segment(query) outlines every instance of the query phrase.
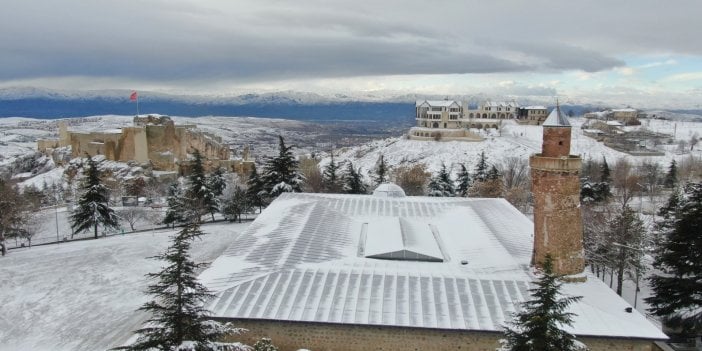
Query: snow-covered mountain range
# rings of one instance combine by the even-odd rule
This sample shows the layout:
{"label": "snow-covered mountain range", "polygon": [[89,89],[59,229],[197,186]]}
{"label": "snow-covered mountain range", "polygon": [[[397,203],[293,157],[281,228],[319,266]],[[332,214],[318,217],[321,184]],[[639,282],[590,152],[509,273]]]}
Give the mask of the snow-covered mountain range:
{"label": "snow-covered mountain range", "polygon": [[[177,94],[149,91],[139,91],[140,113],[157,113],[193,117],[214,115],[268,117],[316,121],[355,120],[411,120],[414,115],[414,101],[425,99],[451,99],[470,102],[495,101],[515,101],[523,105],[555,105],[554,97],[538,96],[517,96],[459,95],[414,94],[405,92],[387,91],[319,94],[313,92],[285,91],[199,95]],[[99,90],[56,90],[32,87],[9,87],[0,89],[0,117],[60,118],[69,116],[78,117],[112,114],[125,115],[136,113],[136,103],[129,99],[132,90],[119,89]],[[576,116],[586,110],[624,106],[609,106],[603,102],[568,99],[560,99],[563,110],[573,110]]]}

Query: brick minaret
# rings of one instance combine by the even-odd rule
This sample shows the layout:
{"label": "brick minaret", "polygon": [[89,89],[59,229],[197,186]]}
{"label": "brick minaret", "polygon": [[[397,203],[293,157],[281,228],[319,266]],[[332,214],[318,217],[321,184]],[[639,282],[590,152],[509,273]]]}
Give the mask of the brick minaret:
{"label": "brick minaret", "polygon": [[554,259],[554,271],[559,274],[580,274],[584,268],[582,225],[580,206],[580,183],[578,174],[581,167],[581,157],[570,155],[571,127],[567,119],[556,106],[543,125],[543,138],[542,153],[533,155],[530,158],[534,204],[534,251],[531,263],[539,265],[543,261],[547,253]]}

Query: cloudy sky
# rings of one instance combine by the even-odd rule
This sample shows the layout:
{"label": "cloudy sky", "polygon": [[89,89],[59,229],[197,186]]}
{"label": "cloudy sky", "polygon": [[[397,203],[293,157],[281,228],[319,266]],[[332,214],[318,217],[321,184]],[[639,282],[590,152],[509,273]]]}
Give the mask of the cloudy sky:
{"label": "cloudy sky", "polygon": [[8,1],[0,13],[0,87],[29,86],[63,89],[132,89],[191,94],[229,94],[291,90],[325,93],[355,93],[378,92],[434,94],[475,94],[573,98],[579,101],[602,101],[619,104],[684,105],[697,109],[702,102],[702,0],[661,1],[641,0],[543,1],[539,0],[449,1],[355,1],[175,0],[43,0]]}

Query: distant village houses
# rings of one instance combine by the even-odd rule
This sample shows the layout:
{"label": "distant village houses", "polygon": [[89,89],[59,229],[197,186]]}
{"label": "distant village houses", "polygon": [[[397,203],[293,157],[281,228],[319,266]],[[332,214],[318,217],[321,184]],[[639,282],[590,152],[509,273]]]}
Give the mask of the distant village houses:
{"label": "distant village houses", "polygon": [[601,111],[584,113],[584,117],[587,119],[596,119],[608,121],[612,120],[620,122],[625,125],[637,125],[641,123],[637,120],[643,116],[638,109],[631,108],[623,108],[621,109],[610,109]]}

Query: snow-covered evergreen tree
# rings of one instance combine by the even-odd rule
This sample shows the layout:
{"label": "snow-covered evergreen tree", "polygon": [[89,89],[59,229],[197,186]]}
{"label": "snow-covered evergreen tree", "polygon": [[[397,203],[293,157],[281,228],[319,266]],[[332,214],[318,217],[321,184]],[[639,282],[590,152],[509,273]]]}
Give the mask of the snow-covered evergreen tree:
{"label": "snow-covered evergreen tree", "polygon": [[338,193],[341,189],[339,171],[340,165],[335,162],[333,151],[330,156],[331,158],[330,163],[325,166],[322,175],[322,180],[324,192],[331,193]]}
{"label": "snow-covered evergreen tree", "polygon": [[221,199],[221,204],[222,208],[221,211],[224,217],[230,221],[238,220],[241,224],[241,215],[250,210],[251,206],[247,198],[246,191],[239,186],[240,185],[233,184],[233,186],[227,187]]}
{"label": "snow-covered evergreen tree", "polygon": [[488,165],[486,161],[486,157],[484,151],[482,151],[479,160],[476,166],[473,178],[477,182],[483,181],[487,179]]}
{"label": "snow-covered evergreen tree", "polygon": [[183,223],[187,221],[184,215],[187,208],[186,201],[183,190],[179,187],[178,183],[174,183],[169,186],[168,191],[167,199],[166,199],[168,207],[166,213],[162,222],[163,224],[175,226],[177,224]]}
{"label": "snow-covered evergreen tree", "polygon": [[676,186],[678,182],[677,175],[677,168],[675,159],[672,159],[668,171],[664,179],[664,186],[668,188],[672,188]]}
{"label": "snow-covered evergreen tree", "polygon": [[16,186],[11,185],[0,178],[0,255],[6,255],[7,249],[5,241],[10,238],[18,236],[19,233],[23,232],[23,228],[29,221],[30,213],[34,208],[23,197]]}
{"label": "snow-covered evergreen tree", "polygon": [[499,171],[495,165],[492,165],[490,169],[487,174],[487,180],[497,180],[500,178],[500,174]]}
{"label": "snow-covered evergreen tree", "polygon": [[263,182],[258,173],[255,165],[254,165],[249,176],[246,184],[247,184],[246,194],[248,203],[252,206],[259,207],[259,212],[264,205],[264,199],[265,191]]}
{"label": "snow-covered evergreen tree", "polygon": [[[496,165],[492,165],[487,171],[481,173],[485,175],[478,178],[476,174],[475,180],[469,192],[471,197],[483,197],[492,198],[501,197],[504,189],[504,185]],[[482,156],[480,162],[485,164],[483,166],[487,168],[487,164]],[[477,167],[476,171],[482,167]]]}
{"label": "snow-covered evergreen tree", "polygon": [[657,250],[653,266],[658,270],[648,279],[654,294],[645,300],[650,306],[649,311],[660,317],[671,327],[680,328],[683,334],[691,336],[702,336],[702,267],[702,236],[699,231],[702,226],[702,183],[690,183],[685,186],[680,197],[670,199],[665,215],[669,217],[662,227],[664,231],[662,239],[663,243]]}
{"label": "snow-covered evergreen tree", "polygon": [[81,189],[81,193],[76,211],[70,216],[73,233],[79,233],[84,231],[93,230],[95,239],[98,239],[98,226],[102,225],[107,228],[118,228],[119,224],[118,219],[113,209],[109,207],[109,192],[102,182],[97,163],[88,155],[87,162],[88,167],[85,170],[85,177]]}
{"label": "snow-covered evergreen tree", "polygon": [[440,170],[436,175],[432,177],[429,183],[429,196],[440,197],[450,197],[455,196],[455,191],[454,186],[449,173],[445,165],[442,162],[442,166]]}
{"label": "snow-covered evergreen tree", "polygon": [[617,287],[616,291],[618,295],[622,295],[623,282],[626,275],[634,277],[640,277],[645,271],[645,266],[643,259],[646,240],[646,231],[642,222],[637,213],[632,210],[628,205],[625,205],[621,211],[613,219],[609,221],[605,237],[607,240],[607,255],[610,267],[616,275],[617,283]]}
{"label": "snow-covered evergreen tree", "polygon": [[224,173],[222,169],[218,167],[210,174],[206,178],[206,185],[209,192],[211,193],[215,200],[214,203],[215,206],[211,207],[211,212],[212,214],[218,210],[219,206],[217,199],[223,194],[223,192],[227,185],[225,179]]}
{"label": "snow-covered evergreen tree", "polygon": [[367,194],[367,187],[363,180],[363,176],[360,169],[355,169],[351,161],[348,161],[345,172],[343,176],[343,189],[345,193],[352,194]]}
{"label": "snow-covered evergreen tree", "polygon": [[514,319],[506,325],[504,331],[505,339],[499,340],[502,344],[498,351],[563,351],[586,350],[585,346],[576,340],[575,336],[561,329],[566,326],[572,326],[572,320],[575,314],[566,311],[569,305],[580,300],[581,296],[561,296],[561,290],[563,283],[553,271],[552,257],[547,255],[543,264],[543,269],[534,283],[535,287],[529,290],[533,298],[523,303],[522,310],[514,315]]}
{"label": "snow-covered evergreen tree", "polygon": [[375,169],[373,170],[373,174],[372,178],[375,186],[388,182],[388,168],[383,155],[381,154],[377,162]]}
{"label": "snow-covered evergreen tree", "polygon": [[254,351],[278,351],[278,348],[273,344],[271,339],[269,338],[262,338],[255,343],[253,347],[254,347]]}
{"label": "snow-covered evergreen tree", "polygon": [[[214,191],[217,189],[211,188],[207,177],[205,173],[202,156],[199,150],[195,149],[192,154],[193,158],[188,179],[188,186],[185,192],[185,197],[190,206],[193,206],[197,211],[194,215],[197,220],[201,220],[201,216],[207,213],[210,213],[214,222],[214,212],[218,212],[217,196]],[[220,186],[217,181],[212,181],[212,186]],[[218,190],[221,195],[221,189]]]}
{"label": "snow-covered evergreen tree", "polygon": [[[206,320],[207,311],[202,304],[213,295],[197,281],[197,273],[202,265],[194,262],[190,256],[191,242],[202,235],[198,222],[194,221],[189,223],[173,236],[171,244],[164,253],[154,257],[165,262],[165,266],[160,272],[147,274],[148,278],[156,280],[146,291],[155,298],[138,309],[152,314],[144,327],[136,331],[138,338],[134,344],[117,349],[134,350],[198,350],[223,350],[225,346],[216,340],[227,334],[236,334],[243,330],[211,320]],[[245,350],[242,344],[225,345],[234,350]],[[193,218],[198,215],[197,209],[193,209],[194,214],[184,214],[185,217]]]}
{"label": "snow-covered evergreen tree", "polygon": [[456,191],[458,195],[462,197],[466,197],[472,184],[472,178],[465,165],[461,164],[460,166],[461,168],[458,174]]}
{"label": "snow-covered evergreen tree", "polygon": [[283,137],[279,135],[279,152],[277,156],[268,159],[264,167],[264,171],[261,177],[267,196],[274,198],[285,192],[300,192],[304,177],[300,174],[298,162],[292,152],[293,146],[286,146]]}
{"label": "snow-covered evergreen tree", "polygon": [[600,177],[600,182],[609,183],[611,180],[610,169],[607,162],[606,158],[603,157],[603,160],[601,168]]}

